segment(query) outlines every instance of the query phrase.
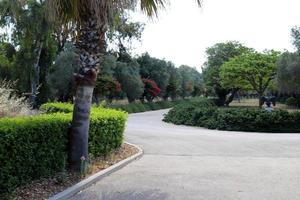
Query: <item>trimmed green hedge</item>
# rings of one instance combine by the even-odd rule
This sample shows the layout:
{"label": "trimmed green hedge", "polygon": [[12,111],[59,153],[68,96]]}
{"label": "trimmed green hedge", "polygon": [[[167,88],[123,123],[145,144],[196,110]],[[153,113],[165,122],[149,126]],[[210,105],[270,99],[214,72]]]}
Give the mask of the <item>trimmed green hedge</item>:
{"label": "trimmed green hedge", "polygon": [[[47,176],[65,168],[67,156],[67,143],[68,133],[71,123],[71,113],[57,113],[53,114],[45,114],[36,116],[15,118],[4,118],[0,119],[0,194],[12,191],[17,186],[37,178]],[[103,156],[108,154],[113,150],[121,146],[123,139],[123,134],[127,117],[127,113],[109,109],[98,108],[92,110],[89,137],[89,152],[94,156]]]}
{"label": "trimmed green hedge", "polygon": [[223,108],[212,105],[206,104],[205,100],[201,102],[187,103],[181,104],[176,106],[165,116],[164,121],[176,124],[204,127],[211,129],[235,131],[263,132],[284,133],[300,133],[300,112],[294,112],[290,113],[284,110],[276,110],[272,112],[268,112],[262,109],[248,108]]}
{"label": "trimmed green hedge", "polygon": [[[165,109],[173,107],[181,103],[193,101],[193,99],[187,99],[183,100],[169,101],[164,101],[149,103],[131,103],[122,105],[118,104],[113,104],[106,106],[109,108],[125,111],[125,112],[130,113],[146,112],[147,111]],[[41,110],[47,113],[54,113],[58,112],[69,113],[73,111],[73,104],[67,103],[46,103],[41,106],[40,109]],[[100,107],[94,106],[93,105],[93,109],[96,109]]]}
{"label": "trimmed green hedge", "polygon": [[67,103],[46,103],[40,106],[40,110],[47,113],[55,113],[59,112],[66,113],[71,113],[73,110],[73,104]]}

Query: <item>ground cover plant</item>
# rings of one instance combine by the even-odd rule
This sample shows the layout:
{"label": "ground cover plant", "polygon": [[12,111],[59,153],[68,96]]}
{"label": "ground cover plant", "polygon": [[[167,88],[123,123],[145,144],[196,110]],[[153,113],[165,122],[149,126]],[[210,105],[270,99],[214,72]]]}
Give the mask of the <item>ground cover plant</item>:
{"label": "ground cover plant", "polygon": [[212,104],[210,100],[203,99],[198,101],[182,103],[176,106],[165,115],[164,121],[176,124],[205,127],[205,128],[222,130],[237,131],[263,132],[284,133],[300,133],[300,112],[289,112],[285,110],[279,109],[272,112],[268,112],[262,109],[256,108],[242,108],[218,107]]}

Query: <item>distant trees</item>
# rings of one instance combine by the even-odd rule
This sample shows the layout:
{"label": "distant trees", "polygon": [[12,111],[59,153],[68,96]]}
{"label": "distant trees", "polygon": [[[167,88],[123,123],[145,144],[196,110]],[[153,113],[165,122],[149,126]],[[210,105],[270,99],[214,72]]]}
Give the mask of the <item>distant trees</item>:
{"label": "distant trees", "polygon": [[223,43],[218,43],[206,49],[207,60],[204,64],[203,71],[203,77],[207,90],[212,91],[218,98],[218,104],[222,106],[229,105],[238,89],[238,88],[234,87],[230,88],[224,88],[221,83],[220,70],[221,66],[232,58],[233,58],[249,51],[250,49],[244,46],[240,43],[235,41],[231,41]]}
{"label": "distant trees", "polygon": [[266,53],[261,53],[253,51],[249,52],[243,54],[235,57],[226,62],[221,66],[220,71],[220,82],[223,88],[237,88],[246,90],[250,88],[257,93],[259,100],[259,106],[262,106],[262,98],[266,90],[275,77],[276,75],[276,62],[278,58],[279,53],[274,51],[264,52]]}
{"label": "distant trees", "polygon": [[59,53],[55,61],[53,66],[51,68],[49,73],[47,77],[47,81],[51,92],[51,98],[63,102],[73,101],[74,91],[75,93],[75,88],[73,76],[74,71],[78,70],[77,65],[77,55],[75,52],[75,47],[71,43],[67,43],[65,46],[63,51]]}
{"label": "distant trees", "polygon": [[125,92],[129,102],[133,102],[141,97],[144,91],[144,85],[141,79],[139,72],[139,67],[137,63],[135,62],[126,63],[124,62],[117,62],[117,65],[115,73],[116,76],[118,81],[120,82],[122,86],[122,90]]}
{"label": "distant trees", "polygon": [[300,94],[300,57],[299,53],[296,53],[284,52],[280,57],[277,64],[278,65],[277,76],[277,85],[280,93],[293,96],[299,96]]}
{"label": "distant trees", "polygon": [[292,42],[296,49],[296,52],[289,52],[287,51],[282,54],[279,59],[277,63],[278,68],[277,71],[277,79],[276,77],[277,82],[277,86],[280,93],[286,96],[291,96],[298,99],[299,100],[295,100],[300,102],[300,29],[299,27],[295,27],[291,29]]}
{"label": "distant trees", "polygon": [[169,82],[170,75],[168,71],[168,65],[172,65],[164,60],[163,60],[151,57],[148,53],[146,53],[136,59],[140,66],[140,73],[142,78],[154,80],[158,86],[161,90],[160,96],[164,96]]}
{"label": "distant trees", "polygon": [[[27,1],[20,1],[2,0],[0,4],[0,27],[9,31],[1,35],[0,48],[0,79],[5,79],[11,81],[17,81],[14,86],[18,95],[26,95],[27,99],[31,99],[32,105],[35,107],[47,101],[73,101],[76,88],[73,76],[74,72],[79,72],[78,65],[86,55],[80,57],[78,46],[73,45],[80,35],[76,27],[78,24],[68,19],[62,24],[64,12],[59,13],[59,9],[54,7],[60,5],[66,9],[60,0],[56,1],[58,4],[48,4],[44,1],[31,0]],[[93,98],[95,102],[104,99],[110,100],[127,97],[131,102],[141,99],[145,91],[142,79],[149,79],[154,81],[160,90],[153,98],[174,99],[202,94],[203,83],[201,75],[198,71],[188,66],[184,69],[176,68],[173,63],[165,60],[152,57],[147,53],[134,58],[130,54],[132,40],[140,40],[144,27],[142,23],[132,21],[124,11],[111,13],[112,18],[107,21],[106,34],[101,36],[101,47],[100,72],[97,78]],[[49,5],[58,19],[54,22],[48,19],[46,13],[50,9]],[[158,8],[151,10],[154,5],[163,3],[151,1],[146,10],[154,14]],[[72,19],[77,16],[70,15]]]}

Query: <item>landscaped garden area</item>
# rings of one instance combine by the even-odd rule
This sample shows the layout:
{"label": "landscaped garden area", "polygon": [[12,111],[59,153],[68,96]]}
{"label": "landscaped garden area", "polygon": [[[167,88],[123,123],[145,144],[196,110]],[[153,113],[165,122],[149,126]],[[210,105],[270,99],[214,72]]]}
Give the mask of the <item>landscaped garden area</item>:
{"label": "landscaped garden area", "polygon": [[[180,104],[171,109],[165,117],[163,121],[181,125],[186,125],[203,127],[213,129],[235,131],[261,132],[282,133],[300,133],[300,112],[298,111],[290,112],[284,109],[277,109],[271,112],[265,110],[257,107],[251,106],[251,99],[249,104],[244,103],[243,106],[221,107],[216,106],[215,101],[216,100],[203,98]],[[234,104],[238,106],[238,103]]]}
{"label": "landscaped garden area", "polygon": [[[137,6],[150,17],[157,16],[159,10],[168,5],[166,0],[117,1],[99,0],[80,1],[64,0],[1,0],[0,6],[0,199],[45,199],[104,169],[136,154],[139,150],[124,141],[124,135],[128,114],[165,109],[170,109],[162,121],[175,124],[201,127],[218,130],[253,132],[284,133],[300,133],[300,27],[291,28],[291,38],[295,51],[283,51],[271,49],[261,51],[237,41],[221,41],[206,48],[204,65],[195,67],[176,63],[163,58],[157,58],[146,52],[138,55],[133,51],[134,45],[141,41],[145,23],[134,20],[131,16]],[[202,6],[202,1],[196,0],[195,6]]]}

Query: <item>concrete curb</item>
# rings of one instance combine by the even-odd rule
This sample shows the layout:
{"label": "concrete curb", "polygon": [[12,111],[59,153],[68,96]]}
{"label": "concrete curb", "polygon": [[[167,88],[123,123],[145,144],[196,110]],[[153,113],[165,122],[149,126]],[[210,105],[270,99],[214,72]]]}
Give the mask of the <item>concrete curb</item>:
{"label": "concrete curb", "polygon": [[138,146],[127,142],[124,143],[126,143],[137,148],[139,151],[138,153],[132,156],[113,165],[108,168],[101,171],[78,183],[55,195],[49,198],[48,200],[64,200],[69,198],[88,187],[114,172],[124,167],[133,161],[140,158],[143,154],[143,150]]}

